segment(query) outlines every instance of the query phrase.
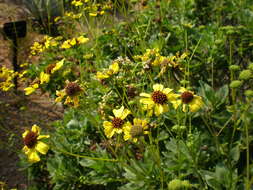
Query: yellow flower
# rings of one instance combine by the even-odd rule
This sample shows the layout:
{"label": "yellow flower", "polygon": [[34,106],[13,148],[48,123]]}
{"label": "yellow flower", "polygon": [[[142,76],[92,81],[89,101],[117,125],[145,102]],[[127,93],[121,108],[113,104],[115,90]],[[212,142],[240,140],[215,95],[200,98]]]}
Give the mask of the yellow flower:
{"label": "yellow flower", "polygon": [[100,72],[99,70],[96,74],[96,78],[100,80],[102,80],[110,77],[108,74]]}
{"label": "yellow flower", "polygon": [[29,95],[33,93],[39,86],[37,83],[35,84],[34,84],[31,86],[24,89],[25,93],[25,95]]}
{"label": "yellow flower", "polygon": [[155,115],[158,116],[163,113],[168,111],[169,107],[168,106],[168,101],[176,100],[175,99],[175,95],[170,88],[164,88],[164,86],[160,84],[154,84],[153,87],[154,92],[152,94],[142,93],[139,95],[146,98],[140,98],[140,103],[144,104],[144,109],[149,111],[149,115],[152,115],[154,110]]}
{"label": "yellow flower", "polygon": [[65,40],[61,46],[62,49],[67,49],[71,48],[70,41],[71,40],[66,40],[66,42]]}
{"label": "yellow flower", "polygon": [[110,77],[111,75],[116,74],[119,72],[119,67],[118,62],[114,62],[113,64],[109,66],[109,69],[108,69],[103,72],[97,72],[96,77],[97,79],[102,80]]}
{"label": "yellow flower", "polygon": [[48,83],[50,79],[50,75],[46,73],[42,72],[40,74],[40,84]]}
{"label": "yellow flower", "polygon": [[61,61],[57,62],[55,66],[51,71],[51,73],[53,73],[58,70],[63,66],[65,60],[64,57]]}
{"label": "yellow flower", "polygon": [[113,64],[109,66],[109,70],[107,72],[108,76],[109,75],[117,74],[119,71],[119,67],[118,62],[114,62]]}
{"label": "yellow flower", "polygon": [[180,99],[172,101],[173,106],[176,110],[181,104],[183,107],[183,112],[186,112],[189,110],[187,109],[188,107],[190,112],[196,112],[203,106],[203,102],[201,97],[193,94],[195,93],[193,92],[188,90],[182,87],[181,87],[179,91],[180,93],[181,94],[177,96],[180,98]]}
{"label": "yellow flower", "polygon": [[55,100],[55,102],[60,102],[66,97],[64,104],[72,105],[72,103],[74,107],[78,107],[79,105],[79,97],[80,93],[84,90],[75,82],[71,82],[67,81],[67,85],[66,86],[63,90],[60,91],[56,91],[56,95],[58,96]]}
{"label": "yellow flower", "polygon": [[75,38],[74,38],[70,40],[70,44],[73,46],[76,45],[77,42]]}
{"label": "yellow flower", "polygon": [[87,43],[89,40],[89,38],[86,38],[82,36],[81,36],[76,39],[79,44]]}
{"label": "yellow flower", "polygon": [[124,128],[129,125],[131,125],[130,122],[126,122],[125,124],[124,119],[131,113],[128,109],[124,109],[124,106],[121,107],[121,108],[117,110],[118,109],[113,109],[113,113],[115,117],[112,117],[112,121],[104,121],[103,124],[105,134],[107,138],[111,138],[115,133],[120,134],[123,132],[123,128]]}
{"label": "yellow flower", "polygon": [[147,120],[143,120],[136,118],[134,118],[133,123],[133,125],[128,125],[123,128],[124,132],[124,139],[125,141],[129,140],[133,140],[131,141],[136,142],[138,141],[138,137],[143,135],[144,134],[148,134],[147,128],[148,130],[148,125],[146,124],[148,124]]}
{"label": "yellow flower", "polygon": [[38,140],[45,138],[49,138],[51,136],[47,135],[40,135],[41,128],[36,125],[33,125],[31,130],[26,130],[22,135],[25,147],[24,145],[23,149],[22,149],[24,152],[28,157],[28,161],[34,163],[40,161],[40,156],[39,158],[38,152],[45,155],[47,152],[49,148],[49,146],[43,142]]}

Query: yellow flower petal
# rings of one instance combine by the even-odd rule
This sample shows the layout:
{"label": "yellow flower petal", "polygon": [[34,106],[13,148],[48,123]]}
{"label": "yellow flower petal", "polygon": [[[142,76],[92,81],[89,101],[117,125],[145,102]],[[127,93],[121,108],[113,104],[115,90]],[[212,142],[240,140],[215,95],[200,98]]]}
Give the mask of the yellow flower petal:
{"label": "yellow flower petal", "polygon": [[113,109],[113,113],[115,117],[120,118],[124,110],[124,106],[120,106],[122,107],[119,109]]}
{"label": "yellow flower petal", "polygon": [[31,130],[33,130],[31,131],[39,135],[41,130],[41,128],[35,124],[36,125],[33,125]]}
{"label": "yellow flower petal", "polygon": [[172,104],[175,110],[176,109],[182,104],[182,101],[180,100],[174,100],[176,101],[171,101]]}
{"label": "yellow flower petal", "polygon": [[113,71],[113,74],[118,73],[119,69],[119,66],[117,62],[113,63],[113,64],[109,66],[109,69]]}
{"label": "yellow flower petal", "polygon": [[65,60],[64,57],[61,61],[57,62],[55,66],[51,71],[51,73],[53,73],[58,70],[63,66]]}
{"label": "yellow flower petal", "polygon": [[142,103],[150,106],[151,107],[155,104],[153,100],[150,98],[142,98],[141,100],[140,98],[140,103]]}
{"label": "yellow flower petal", "polygon": [[202,98],[199,96],[194,96],[193,100],[189,103],[190,111],[192,112],[196,112],[202,107],[203,103]]}
{"label": "yellow flower petal", "polygon": [[39,140],[35,146],[35,149],[42,154],[46,154],[49,149],[49,146],[43,142],[40,141]]}
{"label": "yellow flower petal", "polygon": [[25,131],[22,135],[22,136],[24,139],[29,132],[29,130],[25,130]]}
{"label": "yellow flower petal", "polygon": [[131,110],[126,109],[124,109],[120,117],[123,121],[131,112],[129,111]]}
{"label": "yellow flower petal", "polygon": [[34,149],[30,149],[30,150],[27,155],[28,157],[28,161],[34,163],[40,161],[40,158],[36,150]]}
{"label": "yellow flower petal", "polygon": [[155,107],[155,115],[158,116],[167,111],[167,106],[166,108],[167,105],[156,104]]}
{"label": "yellow flower petal", "polygon": [[40,84],[47,83],[48,83],[50,79],[50,75],[43,72],[41,72],[40,75]]}
{"label": "yellow flower petal", "polygon": [[77,38],[78,43],[81,44],[85,43],[89,41],[89,38],[85,38],[84,36],[81,36]]}
{"label": "yellow flower petal", "polygon": [[153,90],[156,91],[163,91],[164,86],[161,84],[154,84],[153,86]]}
{"label": "yellow flower petal", "polygon": [[140,96],[146,97],[150,98],[148,97],[151,97],[151,94],[145,93],[141,93]]}
{"label": "yellow flower petal", "polygon": [[162,90],[163,93],[167,95],[173,91],[173,89],[167,88],[166,88]]}
{"label": "yellow flower petal", "polygon": [[109,78],[109,75],[107,74],[105,74],[101,72],[97,72],[96,77],[96,78],[100,80],[104,79]]}
{"label": "yellow flower petal", "polygon": [[27,146],[24,146],[22,149],[22,151],[26,154],[28,154],[30,150]]}
{"label": "yellow flower petal", "polygon": [[45,138],[49,138],[51,136],[49,135],[40,135],[37,137],[37,141],[38,140]]}
{"label": "yellow flower petal", "polygon": [[114,135],[115,131],[113,130],[113,126],[111,122],[105,121],[103,123],[104,130],[106,137],[110,138]]}

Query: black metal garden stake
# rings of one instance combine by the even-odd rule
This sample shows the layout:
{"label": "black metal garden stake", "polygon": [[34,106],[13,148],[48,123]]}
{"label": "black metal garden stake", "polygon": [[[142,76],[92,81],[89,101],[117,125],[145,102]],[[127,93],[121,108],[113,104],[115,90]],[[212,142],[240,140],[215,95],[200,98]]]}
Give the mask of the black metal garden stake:
{"label": "black metal garden stake", "polygon": [[[14,71],[15,72],[19,71],[19,67],[17,58],[18,54],[18,44],[17,40],[18,38],[22,38],[26,36],[26,21],[15,21],[17,22],[13,22],[5,23],[4,26],[3,30],[5,34],[8,38],[12,40],[13,57],[12,62],[13,67]],[[17,75],[14,79],[15,90],[16,89],[17,89],[18,84],[17,77]]]}

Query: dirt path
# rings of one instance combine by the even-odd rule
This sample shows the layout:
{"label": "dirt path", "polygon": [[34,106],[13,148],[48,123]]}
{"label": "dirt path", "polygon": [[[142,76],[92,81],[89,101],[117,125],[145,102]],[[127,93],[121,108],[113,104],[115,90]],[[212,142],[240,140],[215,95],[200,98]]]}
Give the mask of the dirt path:
{"label": "dirt path", "polygon": [[[51,128],[50,123],[61,118],[63,110],[60,106],[54,104],[53,100],[51,100],[47,94],[42,94],[38,92],[30,96],[25,96],[22,90],[23,84],[19,84],[18,92],[15,95],[14,91],[4,92],[0,91],[0,190],[1,188],[1,183],[6,183],[9,188],[26,189],[28,183],[26,175],[21,171],[17,165],[19,160],[18,155],[23,145],[21,135],[25,128],[30,128],[34,123],[44,128]],[[3,23],[22,19],[24,14],[19,7],[11,4],[2,3],[0,2],[0,27],[2,29]],[[0,65],[4,65],[10,68],[12,67],[11,62],[11,56],[10,41],[4,39],[3,35],[0,34]],[[19,50],[19,59],[24,60],[29,51],[28,45],[32,43],[34,36],[29,34],[26,38],[22,40]]]}

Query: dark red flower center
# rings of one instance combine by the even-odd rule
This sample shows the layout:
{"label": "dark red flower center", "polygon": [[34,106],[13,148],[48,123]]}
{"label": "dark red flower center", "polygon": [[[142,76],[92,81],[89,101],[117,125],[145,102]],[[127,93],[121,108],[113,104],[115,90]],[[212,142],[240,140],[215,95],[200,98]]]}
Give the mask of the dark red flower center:
{"label": "dark red flower center", "polygon": [[181,98],[183,103],[186,104],[190,103],[193,99],[194,97],[192,93],[187,91],[186,91],[181,94]]}
{"label": "dark red flower center", "polygon": [[167,102],[167,98],[166,94],[162,93],[164,92],[159,91],[155,91],[151,94],[153,95],[151,96],[153,101],[158,104],[165,104]]}
{"label": "dark red flower center", "polygon": [[81,87],[76,83],[74,82],[69,82],[65,88],[66,92],[67,95],[70,96],[74,96],[78,94],[78,93],[82,91]]}
{"label": "dark red flower center", "polygon": [[124,123],[125,122],[121,119],[117,117],[115,117],[112,121],[113,127],[116,128],[121,128],[121,127]]}
{"label": "dark red flower center", "polygon": [[38,134],[34,132],[30,131],[25,137],[23,141],[24,141],[24,143],[28,148],[32,148],[36,145],[37,141]]}

